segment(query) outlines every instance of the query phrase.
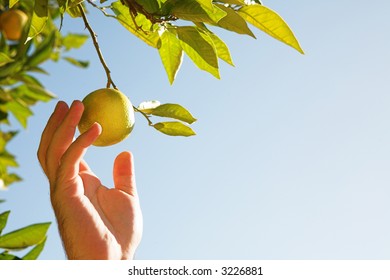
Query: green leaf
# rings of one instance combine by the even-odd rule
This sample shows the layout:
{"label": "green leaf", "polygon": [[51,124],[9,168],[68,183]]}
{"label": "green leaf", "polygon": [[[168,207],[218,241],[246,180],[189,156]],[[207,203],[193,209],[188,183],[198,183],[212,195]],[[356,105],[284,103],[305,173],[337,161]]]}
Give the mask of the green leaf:
{"label": "green leaf", "polygon": [[151,14],[153,14],[159,11],[160,7],[158,1],[156,0],[134,0],[145,9],[145,11]]}
{"label": "green leaf", "polygon": [[245,5],[245,1],[243,0],[220,0],[217,2],[221,2],[226,4],[235,5],[243,6]]}
{"label": "green leaf", "polygon": [[43,40],[39,45],[31,56],[29,56],[26,64],[31,67],[34,67],[42,63],[50,58],[53,50],[57,35],[56,32],[53,32]]}
{"label": "green leaf", "polygon": [[167,135],[174,136],[184,136],[186,137],[196,135],[196,133],[189,127],[180,122],[161,122],[153,125],[155,129]]}
{"label": "green leaf", "polygon": [[4,203],[6,201],[1,199],[0,198],[0,203]]}
{"label": "green leaf", "polygon": [[294,34],[287,24],[277,13],[270,9],[264,6],[256,4],[257,5],[253,5],[245,6],[239,9],[238,12],[245,20],[274,38],[292,47],[298,51],[303,54],[304,52],[300,46]]}
{"label": "green leaf", "polygon": [[84,61],[75,59],[71,57],[63,57],[64,60],[70,63],[75,66],[82,68],[87,68],[89,65],[89,61]]}
{"label": "green leaf", "polygon": [[6,249],[12,250],[17,249],[21,249],[41,243],[45,239],[46,233],[51,223],[40,223],[38,224],[34,224],[17,230],[4,235],[0,236],[0,247]]}
{"label": "green leaf", "polygon": [[226,16],[226,12],[218,6],[214,5],[212,0],[196,0],[202,7],[207,13],[210,18],[211,19],[216,23],[217,23],[223,18]]}
{"label": "green leaf", "polygon": [[[211,10],[206,11],[207,9],[195,0],[190,0],[182,1],[178,0],[180,1],[175,2],[171,10],[171,14],[181,19],[195,22],[216,23],[220,18],[222,16],[217,14],[217,18],[209,11]],[[225,17],[225,14],[221,15]]]}
{"label": "green leaf", "polygon": [[[119,23],[125,27],[129,31],[133,34],[152,47],[157,48],[159,40],[159,36],[157,31],[144,31],[149,30],[152,26],[152,24],[143,14],[139,14],[135,19],[138,26],[135,25],[128,8],[119,1],[112,3],[111,8],[113,12],[114,12]],[[140,26],[142,26],[142,30],[139,29]]]}
{"label": "green leaf", "polygon": [[29,84],[31,85],[26,85],[26,87],[24,91],[24,95],[29,97],[35,100],[44,101],[42,102],[47,102],[56,97],[55,95],[47,90],[40,86]]}
{"label": "green leaf", "polygon": [[20,0],[10,0],[9,3],[9,7],[11,8],[16,5],[19,1]]}
{"label": "green leaf", "polygon": [[6,103],[5,106],[15,117],[24,128],[28,127],[27,126],[27,118],[33,115],[33,113],[26,104],[19,99]]}
{"label": "green leaf", "polygon": [[41,253],[45,245],[47,238],[44,239],[44,240],[37,245],[22,258],[24,260],[36,260],[39,256]]}
{"label": "green leaf", "polygon": [[0,52],[0,67],[1,67],[9,63],[14,61],[15,60],[11,58],[6,54],[2,52]]}
{"label": "green leaf", "polygon": [[69,0],[57,0],[58,6],[59,6],[59,10],[62,16],[65,13],[68,7]]}
{"label": "green leaf", "polygon": [[43,87],[43,86],[40,81],[36,78],[30,75],[23,73],[19,75],[14,76],[16,77],[14,78],[28,85],[32,85],[36,86]]}
{"label": "green leaf", "polygon": [[20,258],[14,255],[10,254],[6,252],[2,252],[1,254],[0,252],[0,260],[21,260]]}
{"label": "green leaf", "polygon": [[254,38],[255,38],[255,36],[249,28],[245,20],[234,10],[230,8],[224,6],[220,4],[217,4],[218,7],[228,14],[220,20],[217,25],[227,30],[235,32],[239,34],[243,34],[248,35]]}
{"label": "green leaf", "polygon": [[196,120],[187,109],[182,106],[178,104],[171,104],[167,103],[159,106],[153,109],[151,109],[149,114],[156,116],[171,118],[183,121],[188,123],[191,124],[196,121]]}
{"label": "green leaf", "polygon": [[0,131],[0,153],[4,152],[6,144],[13,139],[14,136],[17,135],[18,131],[10,131],[6,132]]}
{"label": "green leaf", "polygon": [[27,41],[31,40],[33,38],[43,31],[44,28],[48,19],[48,0],[35,0],[34,11],[33,9],[33,14],[29,31]]}
{"label": "green leaf", "polygon": [[[0,154],[0,165],[8,167],[18,167],[18,163],[16,161],[14,156],[6,151],[5,151],[1,153]],[[2,176],[5,177],[5,175]],[[3,182],[4,184],[6,183],[4,182]]]}
{"label": "green leaf", "polygon": [[88,40],[89,36],[84,34],[79,34],[71,33],[69,34],[68,34],[62,38],[62,45],[65,49],[67,51],[71,50],[73,48],[79,48],[84,45],[84,43]]}
{"label": "green leaf", "polygon": [[12,173],[6,173],[8,174],[3,174],[2,176],[4,187],[7,187],[16,182],[18,182],[22,181],[22,178],[16,174]]}
{"label": "green leaf", "polygon": [[234,66],[230,52],[228,46],[216,35],[212,32],[202,23],[197,23],[195,24],[205,32],[200,34],[207,36],[211,39],[215,47],[218,58],[222,59],[224,61],[232,66]]}
{"label": "green leaf", "polygon": [[77,6],[68,6],[66,10],[67,13],[73,18],[77,18],[82,17],[82,14],[80,10]]}
{"label": "green leaf", "polygon": [[7,64],[7,65],[0,67],[0,79],[5,78],[12,76],[22,70],[24,65],[24,61],[22,60],[16,60],[12,62]]}
{"label": "green leaf", "polygon": [[160,102],[156,100],[151,100],[153,101],[145,101],[138,105],[137,110],[142,112],[146,114],[150,114],[152,110],[153,109],[159,106],[160,106]]}
{"label": "green leaf", "polygon": [[232,66],[234,66],[234,64],[232,60],[228,46],[216,35],[213,33],[208,33],[213,42],[217,52],[217,56],[224,61]]}
{"label": "green leaf", "polygon": [[7,211],[0,214],[0,236],[2,232],[6,225],[10,211]]}
{"label": "green leaf", "polygon": [[167,74],[170,84],[172,84],[181,65],[183,57],[183,50],[181,46],[180,42],[176,35],[177,34],[172,33],[169,29],[165,29],[160,35],[159,54]]}
{"label": "green leaf", "polygon": [[210,73],[219,79],[220,78],[218,66],[218,60],[215,48],[213,43],[209,41],[203,36],[200,33],[201,31],[195,27],[189,26],[182,27],[178,27],[177,30],[179,40],[184,51],[199,68],[206,71]]}

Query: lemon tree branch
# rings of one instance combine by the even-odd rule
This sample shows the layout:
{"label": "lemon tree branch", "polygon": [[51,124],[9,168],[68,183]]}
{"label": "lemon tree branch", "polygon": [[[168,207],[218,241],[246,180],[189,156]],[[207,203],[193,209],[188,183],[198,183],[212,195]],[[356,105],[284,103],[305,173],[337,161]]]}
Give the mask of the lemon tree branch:
{"label": "lemon tree branch", "polygon": [[117,87],[113,81],[111,77],[111,72],[107,65],[105,61],[102,53],[97,40],[97,36],[96,34],[92,28],[89,23],[83,7],[80,3],[78,7],[82,16],[84,23],[90,34],[93,41],[94,46],[96,50],[100,61],[106,73],[107,79],[107,86],[105,87],[109,88],[112,85],[114,89],[117,89]]}
{"label": "lemon tree branch", "polygon": [[137,108],[138,107],[133,106],[133,107],[135,111],[140,113],[145,117],[147,121],[149,126],[153,126],[153,122],[151,121],[149,116]]}

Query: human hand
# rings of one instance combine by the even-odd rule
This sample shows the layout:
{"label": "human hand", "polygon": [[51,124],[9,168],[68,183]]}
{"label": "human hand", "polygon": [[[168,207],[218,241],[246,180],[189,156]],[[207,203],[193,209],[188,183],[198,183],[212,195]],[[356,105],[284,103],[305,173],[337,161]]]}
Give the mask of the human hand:
{"label": "human hand", "polygon": [[38,152],[38,159],[50,183],[50,197],[57,221],[64,248],[69,259],[132,259],[141,239],[143,226],[142,215],[137,194],[132,153],[128,152],[121,152],[115,160],[113,170],[114,188],[110,189],[102,185],[99,179],[91,170],[83,158],[88,148],[101,133],[101,126],[96,123],[87,131],[73,141],[76,128],[84,109],[82,102],[75,100],[69,109],[65,102],[59,101],[42,134]]}

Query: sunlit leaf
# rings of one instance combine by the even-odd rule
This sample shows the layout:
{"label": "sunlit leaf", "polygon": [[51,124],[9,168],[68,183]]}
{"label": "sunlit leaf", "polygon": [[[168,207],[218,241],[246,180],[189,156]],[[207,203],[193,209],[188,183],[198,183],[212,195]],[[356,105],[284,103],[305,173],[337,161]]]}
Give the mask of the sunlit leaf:
{"label": "sunlit leaf", "polygon": [[62,38],[62,45],[67,51],[73,48],[79,48],[84,45],[84,43],[88,40],[89,36],[85,34],[80,34],[70,33],[68,34]]}
{"label": "sunlit leaf", "polygon": [[[0,165],[8,167],[18,167],[18,163],[16,162],[15,157],[6,151],[5,151],[1,153],[0,154]],[[2,176],[5,177],[5,175]],[[5,183],[4,180],[3,183]]]}
{"label": "sunlit leaf", "polygon": [[220,78],[218,66],[218,60],[215,48],[213,43],[208,41],[201,35],[196,27],[188,26],[178,27],[177,30],[179,40],[184,51],[199,68],[208,72],[215,76],[216,78]]}
{"label": "sunlit leaf", "polygon": [[2,176],[4,187],[7,187],[14,183],[22,181],[22,178],[18,175],[14,173],[6,173],[8,174],[3,174]]}
{"label": "sunlit leaf", "polygon": [[[151,22],[142,14],[138,14],[135,20],[138,26],[135,25],[128,8],[119,1],[116,2],[112,3],[111,8],[115,14],[119,23],[125,27],[129,31],[136,36],[149,45],[155,48],[159,47],[158,46],[159,36],[157,31],[149,31],[151,26]],[[143,27],[141,31],[139,27]]]}
{"label": "sunlit leaf", "polygon": [[146,114],[150,114],[154,108],[160,106],[160,102],[156,100],[151,100],[153,101],[147,101],[140,103],[138,107],[136,108],[140,111]]}
{"label": "sunlit leaf", "polygon": [[10,213],[10,211],[7,211],[0,214],[0,236],[7,223],[8,217]]}
{"label": "sunlit leaf", "polygon": [[[226,16],[226,12],[218,6],[214,5],[212,0],[196,0],[202,7],[206,12],[210,18],[213,22],[217,23],[223,18]],[[186,2],[188,1],[184,1],[182,2]]]}
{"label": "sunlit leaf", "polygon": [[24,65],[24,61],[20,60],[16,60],[12,62],[7,64],[4,66],[0,67],[0,79],[3,78],[9,77],[21,71]]}
{"label": "sunlit leaf", "polygon": [[153,125],[155,129],[167,135],[174,136],[184,136],[186,137],[196,135],[196,133],[189,127],[180,122],[161,122]]}
{"label": "sunlit leaf", "polygon": [[43,250],[47,239],[46,237],[43,241],[38,244],[25,255],[22,259],[25,260],[36,260],[39,256]]}
{"label": "sunlit leaf", "polygon": [[158,9],[160,8],[159,4],[157,0],[134,0],[145,9],[145,11],[151,14],[155,13],[160,10]]}
{"label": "sunlit leaf", "polygon": [[298,51],[303,54],[304,53],[297,40],[294,34],[290,28],[287,24],[277,13],[270,9],[264,6],[256,4],[256,5],[245,6],[239,9],[238,12],[244,19],[256,27],[278,40],[292,47]]}
{"label": "sunlit leaf", "polygon": [[238,5],[242,6],[245,5],[245,1],[243,0],[218,0],[218,2],[221,2],[227,4],[234,5]]}
{"label": "sunlit leaf", "polygon": [[35,0],[34,11],[33,9],[33,14],[29,31],[27,41],[29,41],[40,33],[41,33],[45,26],[48,19],[48,0]]}
{"label": "sunlit leaf", "polygon": [[11,8],[16,5],[19,1],[20,0],[10,0],[9,3],[9,7]]}
{"label": "sunlit leaf", "polygon": [[28,85],[32,85],[36,86],[43,87],[42,83],[36,78],[30,75],[23,73],[22,74],[15,76],[15,80],[16,79]]}
{"label": "sunlit leaf", "polygon": [[0,67],[1,67],[13,61],[15,61],[11,58],[6,54],[2,52],[0,52]]}
{"label": "sunlit leaf", "polygon": [[206,31],[204,33],[200,33],[203,37],[207,36],[211,39],[216,50],[217,56],[224,61],[232,66],[234,66],[230,52],[228,46],[216,35],[212,32],[202,23],[196,23],[196,25],[204,31]]}
{"label": "sunlit leaf", "polygon": [[212,18],[211,20],[209,13],[195,0],[190,0],[186,1],[177,1],[172,8],[171,13],[175,16],[183,20],[193,21],[196,22],[215,23],[215,22]]}
{"label": "sunlit leaf", "polygon": [[38,224],[34,224],[14,231],[1,236],[0,237],[0,248],[8,249],[12,250],[13,249],[21,249],[41,243],[45,238],[48,229],[51,223],[40,223]]}
{"label": "sunlit leaf", "polygon": [[217,51],[217,56],[224,61],[229,64],[233,66],[234,66],[230,52],[228,47],[218,36],[213,33],[210,33],[208,34],[212,40]]}
{"label": "sunlit leaf", "polygon": [[66,10],[67,13],[73,18],[77,18],[82,17],[82,14],[79,8],[80,7],[74,6],[68,6]]}
{"label": "sunlit leaf", "polygon": [[228,14],[220,20],[217,25],[227,30],[235,32],[239,34],[243,34],[251,36],[251,37],[255,38],[255,36],[252,32],[248,27],[246,22],[236,11],[232,9],[219,4],[217,4],[218,7]]}
{"label": "sunlit leaf", "polygon": [[177,73],[180,68],[183,58],[183,50],[179,40],[176,35],[177,34],[172,33],[169,29],[165,29],[160,35],[159,54],[169,79],[170,84],[173,83]]}
{"label": "sunlit leaf", "polygon": [[34,67],[42,63],[50,58],[53,50],[56,39],[56,32],[53,32],[43,40],[35,50],[31,56],[29,56],[26,64],[31,67]]}
{"label": "sunlit leaf", "polygon": [[0,260],[21,260],[20,258],[14,255],[10,254],[7,252],[4,252],[0,253]]}
{"label": "sunlit leaf", "polygon": [[75,66],[82,68],[87,68],[89,65],[89,61],[84,61],[75,59],[71,57],[63,57],[63,59]]}
{"label": "sunlit leaf", "polygon": [[150,113],[152,115],[163,117],[171,118],[179,120],[186,122],[190,124],[196,121],[196,120],[188,110],[182,106],[178,104],[172,104],[166,103],[168,104],[163,104],[151,110]]}
{"label": "sunlit leaf", "polygon": [[28,117],[32,116],[33,114],[29,107],[19,100],[13,100],[13,101],[6,103],[5,106],[15,117],[24,128],[28,127],[27,126],[27,121]]}
{"label": "sunlit leaf", "polygon": [[1,153],[5,151],[5,147],[9,141],[17,135],[18,131],[8,131],[6,132],[0,131],[0,153]]}

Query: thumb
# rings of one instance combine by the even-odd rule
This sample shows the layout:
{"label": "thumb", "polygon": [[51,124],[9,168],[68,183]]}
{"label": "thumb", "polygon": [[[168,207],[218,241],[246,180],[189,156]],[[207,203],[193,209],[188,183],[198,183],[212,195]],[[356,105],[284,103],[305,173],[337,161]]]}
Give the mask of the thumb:
{"label": "thumb", "polygon": [[126,151],[119,154],[116,158],[114,162],[113,175],[115,188],[123,191],[133,196],[137,196],[135,177],[134,166],[134,161],[133,157],[131,153]]}

